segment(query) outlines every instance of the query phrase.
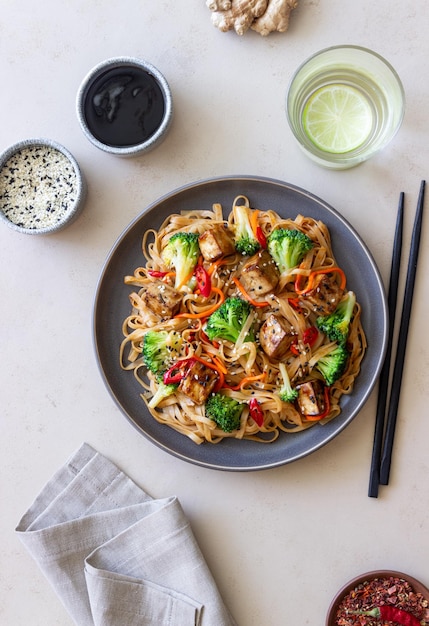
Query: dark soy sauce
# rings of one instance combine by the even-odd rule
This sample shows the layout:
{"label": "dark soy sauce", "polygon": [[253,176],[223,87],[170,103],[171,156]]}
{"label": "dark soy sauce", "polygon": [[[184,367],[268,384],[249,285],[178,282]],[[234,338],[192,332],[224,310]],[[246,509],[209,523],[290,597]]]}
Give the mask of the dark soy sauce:
{"label": "dark soy sauce", "polygon": [[149,73],[137,67],[131,66],[123,66],[108,70],[96,78],[87,91],[84,104],[84,112],[87,124],[93,135],[101,142],[109,146],[118,147],[134,146],[146,141],[157,131],[163,120],[165,109],[165,103],[162,91],[156,79]]}

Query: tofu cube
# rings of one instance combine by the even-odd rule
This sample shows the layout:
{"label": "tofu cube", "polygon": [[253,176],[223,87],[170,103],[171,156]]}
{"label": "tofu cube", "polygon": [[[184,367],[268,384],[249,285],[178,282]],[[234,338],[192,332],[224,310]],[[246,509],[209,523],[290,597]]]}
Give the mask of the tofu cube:
{"label": "tofu cube", "polygon": [[273,291],[277,285],[279,280],[279,272],[270,254],[265,250],[261,250],[249,259],[242,268],[242,272],[239,279],[250,296],[255,297],[261,296]]}
{"label": "tofu cube", "polygon": [[199,236],[199,241],[200,251],[205,261],[213,262],[223,256],[227,256],[233,254],[235,251],[235,246],[232,233],[224,226],[219,224],[207,230]]}
{"label": "tofu cube", "polygon": [[271,314],[260,328],[259,339],[261,347],[268,357],[278,360],[285,356],[295,336],[296,336],[292,331],[291,327],[285,318],[277,315]]}
{"label": "tofu cube", "polygon": [[192,400],[195,404],[200,405],[204,404],[217,383],[218,377],[216,371],[206,366],[202,363],[198,361],[195,361],[188,371],[186,375],[180,382],[178,389]]}
{"label": "tofu cube", "polygon": [[148,284],[142,296],[142,298],[146,306],[156,315],[163,319],[172,318],[179,309],[183,294],[161,280],[155,280]]}
{"label": "tofu cube", "polygon": [[319,380],[315,379],[315,380],[305,382],[298,385],[294,388],[298,391],[298,396],[297,401],[301,414],[305,416],[317,416],[325,411],[325,405],[324,384]]}
{"label": "tofu cube", "polygon": [[304,295],[305,300],[309,303],[314,311],[320,315],[327,315],[333,312],[337,307],[344,293],[333,275],[327,274],[329,275],[322,275],[315,286],[311,291]]}

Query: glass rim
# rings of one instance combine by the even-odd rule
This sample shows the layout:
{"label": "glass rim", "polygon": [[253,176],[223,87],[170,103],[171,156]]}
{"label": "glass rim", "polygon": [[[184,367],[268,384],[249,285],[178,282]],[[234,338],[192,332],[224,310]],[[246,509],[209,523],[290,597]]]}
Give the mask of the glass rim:
{"label": "glass rim", "polygon": [[366,54],[370,57],[374,57],[378,60],[391,72],[397,83],[401,92],[402,98],[405,102],[405,92],[402,81],[398,73],[393,66],[387,59],[377,52],[369,48],[363,46],[352,44],[337,44],[339,45],[329,46],[319,50],[308,57],[299,65],[292,75],[288,84],[287,91],[287,101],[289,101],[289,96],[292,85],[299,72],[313,60],[318,57],[329,52],[337,50],[355,50]]}

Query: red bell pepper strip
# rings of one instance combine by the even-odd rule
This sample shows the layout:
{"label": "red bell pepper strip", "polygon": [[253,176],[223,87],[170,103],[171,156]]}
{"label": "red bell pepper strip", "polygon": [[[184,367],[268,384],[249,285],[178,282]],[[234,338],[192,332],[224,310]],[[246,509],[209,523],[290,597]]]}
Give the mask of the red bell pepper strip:
{"label": "red bell pepper strip", "polygon": [[262,427],[264,423],[264,414],[260,406],[260,404],[256,398],[252,398],[249,403],[249,407],[250,413],[251,416],[259,427]]}
{"label": "red bell pepper strip", "polygon": [[178,383],[184,378],[185,378],[189,370],[195,362],[196,358],[191,357],[187,359],[179,360],[166,371],[163,376],[163,380],[164,384],[173,384]]}
{"label": "red bell pepper strip", "polygon": [[162,278],[165,277],[168,272],[153,270],[147,270],[147,273],[152,277],[158,278]]}
{"label": "red bell pepper strip", "polygon": [[[317,328],[312,326],[304,331],[303,336],[303,343],[311,347],[315,344],[319,334]],[[299,351],[296,345],[298,341],[295,339],[290,347],[291,352],[295,355],[299,355]]]}
{"label": "red bell pepper strip", "polygon": [[263,249],[267,249],[267,240],[265,235],[261,227],[259,225],[256,230],[256,237],[260,245]]}
{"label": "red bell pepper strip", "polygon": [[404,610],[388,605],[383,605],[367,611],[349,611],[350,614],[369,616],[386,621],[393,622],[403,626],[420,626],[420,620],[410,613]]}
{"label": "red bell pepper strip", "polygon": [[197,286],[200,292],[203,297],[208,297],[211,292],[211,279],[209,274],[201,264],[197,264],[194,271],[194,275],[197,281]]}
{"label": "red bell pepper strip", "polygon": [[197,361],[216,372],[218,376],[218,380],[215,387],[215,391],[219,390],[224,385],[225,377],[222,366],[219,363],[217,359],[213,356],[214,363],[211,363],[204,359],[194,354],[192,357],[180,360],[175,363],[164,373],[163,378],[164,384],[175,384],[179,383],[188,375],[189,371]]}

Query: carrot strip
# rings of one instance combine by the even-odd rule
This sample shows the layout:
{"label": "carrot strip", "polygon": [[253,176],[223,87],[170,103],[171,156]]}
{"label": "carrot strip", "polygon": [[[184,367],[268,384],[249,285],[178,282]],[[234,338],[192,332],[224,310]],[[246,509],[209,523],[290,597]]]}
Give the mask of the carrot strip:
{"label": "carrot strip", "polygon": [[200,333],[202,340],[212,345],[216,348],[218,348],[220,344],[217,342],[213,340],[210,340],[206,333],[201,328]]}
{"label": "carrot strip", "polygon": [[191,279],[194,272],[194,270],[192,270],[181,282],[176,288],[176,289],[180,290],[180,289],[182,286],[187,284],[190,279]]}
{"label": "carrot strip", "polygon": [[266,378],[266,372],[261,373],[261,374],[253,376],[248,376],[243,378],[238,385],[228,387],[232,390],[237,391],[241,389],[248,384],[254,382],[254,381],[263,380]]}
{"label": "carrot strip", "polygon": [[227,373],[227,369],[223,363],[216,357],[212,356],[212,359],[220,371],[221,371],[225,374]]}
{"label": "carrot strip", "polygon": [[219,308],[224,301],[225,297],[221,289],[216,287],[212,287],[212,291],[218,294],[219,298],[218,302],[208,309],[199,313],[180,313],[175,316],[175,318],[181,318],[200,319],[206,317],[210,315]]}
{"label": "carrot strip", "polygon": [[257,236],[258,220],[258,216],[260,211],[257,209],[253,209],[255,210],[251,211],[250,218],[250,222],[252,230],[256,239]]}
{"label": "carrot strip", "polygon": [[[225,376],[223,372],[219,367],[217,364],[213,364],[202,358],[197,356],[195,354],[191,356],[197,361],[203,364],[209,368],[217,372],[219,379],[215,386],[214,391],[217,391],[224,386]],[[213,357],[213,361],[215,360]]]}
{"label": "carrot strip", "polygon": [[227,264],[227,260],[224,258],[222,258],[210,264],[209,268],[207,270],[210,276],[221,266],[225,264]]}
{"label": "carrot strip", "polygon": [[295,290],[298,295],[303,295],[311,291],[313,288],[315,277],[320,274],[327,274],[335,272],[339,274],[341,279],[340,286],[341,289],[345,289],[346,283],[346,277],[344,271],[340,268],[336,266],[331,267],[322,268],[311,271],[306,285],[304,288],[300,288],[300,283],[301,275],[297,275],[295,283]]}
{"label": "carrot strip", "polygon": [[242,284],[240,282],[236,277],[233,277],[233,281],[245,299],[254,306],[257,307],[263,307],[270,306],[270,303],[266,301],[257,301],[251,298],[244,288]]}

